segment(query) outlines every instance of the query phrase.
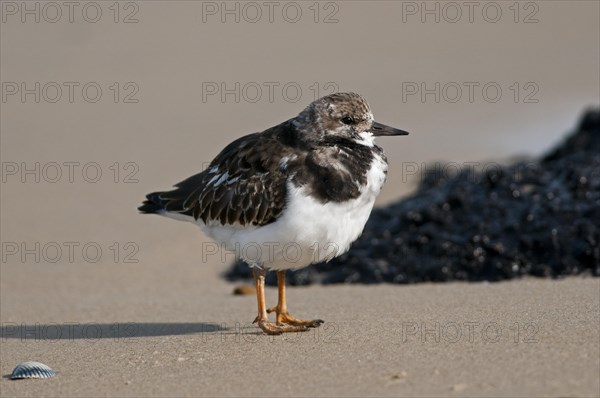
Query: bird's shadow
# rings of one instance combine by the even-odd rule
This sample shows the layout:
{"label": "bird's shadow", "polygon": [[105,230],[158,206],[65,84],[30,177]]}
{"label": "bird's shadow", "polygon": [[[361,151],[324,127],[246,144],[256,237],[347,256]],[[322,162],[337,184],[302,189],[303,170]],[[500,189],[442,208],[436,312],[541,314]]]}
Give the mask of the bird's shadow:
{"label": "bird's shadow", "polygon": [[[24,342],[29,341],[87,340],[94,341],[100,339],[110,339],[126,341],[134,341],[138,338],[143,337],[169,336],[195,334],[212,334],[220,332],[226,332],[230,329],[223,324],[209,323],[141,323],[132,322],[112,323],[79,323],[73,322],[67,323],[22,324],[3,322],[0,328],[0,338],[3,342],[9,339],[19,339]],[[3,378],[10,379],[12,374],[3,374]]]}
{"label": "bird's shadow", "polygon": [[19,339],[23,341],[56,340],[66,340],[133,339],[141,337],[171,336],[178,335],[215,333],[230,330],[224,324],[208,323],[148,323],[126,322],[104,323],[79,323],[75,322],[32,324],[22,324],[7,322],[2,322],[0,329],[0,337],[4,342],[8,339]]}

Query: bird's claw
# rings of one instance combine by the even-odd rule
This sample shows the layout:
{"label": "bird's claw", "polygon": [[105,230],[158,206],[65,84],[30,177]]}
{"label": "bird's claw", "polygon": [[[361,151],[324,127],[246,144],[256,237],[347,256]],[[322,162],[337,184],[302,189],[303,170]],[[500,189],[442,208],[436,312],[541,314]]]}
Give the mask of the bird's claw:
{"label": "bird's claw", "polygon": [[278,324],[274,324],[270,322],[266,319],[262,319],[258,321],[258,325],[263,332],[269,335],[280,335],[284,333],[297,332],[303,332],[311,330],[308,326],[301,326]]}
{"label": "bird's claw", "polygon": [[[272,307],[267,309],[267,313],[277,312],[277,322],[274,325],[282,327],[290,326],[312,328],[320,327],[319,326],[325,322],[320,319],[308,320],[304,320],[298,319],[292,316],[287,312],[278,312],[277,311],[276,307]],[[257,316],[252,323],[255,324],[259,322],[259,316]]]}

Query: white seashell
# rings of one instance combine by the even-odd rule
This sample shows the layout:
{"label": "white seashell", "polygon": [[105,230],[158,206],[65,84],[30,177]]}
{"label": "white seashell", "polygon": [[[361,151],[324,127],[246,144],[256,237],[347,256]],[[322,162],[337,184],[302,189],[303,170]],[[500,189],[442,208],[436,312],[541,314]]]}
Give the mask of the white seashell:
{"label": "white seashell", "polygon": [[46,365],[39,362],[32,361],[28,361],[20,364],[15,367],[11,375],[11,379],[19,379],[42,378],[50,378],[55,376],[55,372],[51,368]]}

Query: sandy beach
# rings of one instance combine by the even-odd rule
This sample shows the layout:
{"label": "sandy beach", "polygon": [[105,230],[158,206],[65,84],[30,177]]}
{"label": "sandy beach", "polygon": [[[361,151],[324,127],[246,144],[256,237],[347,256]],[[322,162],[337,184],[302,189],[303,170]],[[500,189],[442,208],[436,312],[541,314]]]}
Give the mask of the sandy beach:
{"label": "sandy beach", "polygon": [[[273,337],[263,335],[251,322],[255,312],[255,296],[233,296],[233,286],[217,277],[223,264],[154,264],[106,266],[99,270],[78,263],[49,270],[47,265],[2,265],[2,316],[1,371],[6,377],[17,363],[33,359],[49,365],[58,373],[54,379],[12,381],[5,377],[0,380],[1,396],[447,396],[597,396],[599,391],[600,353],[599,315],[600,280],[589,278],[570,278],[559,281],[530,279],[499,283],[467,283],[290,288],[288,294],[290,310],[299,317],[320,317],[327,323],[311,332]],[[277,291],[268,289],[267,301],[274,304]]]}

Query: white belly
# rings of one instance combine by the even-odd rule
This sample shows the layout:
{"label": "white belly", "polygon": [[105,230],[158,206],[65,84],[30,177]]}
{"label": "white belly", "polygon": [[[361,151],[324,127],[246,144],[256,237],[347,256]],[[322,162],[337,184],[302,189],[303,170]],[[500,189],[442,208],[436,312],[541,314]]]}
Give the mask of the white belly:
{"label": "white belly", "polygon": [[207,234],[243,259],[251,265],[259,265],[268,269],[297,269],[313,263],[327,261],[346,252],[352,243],[360,236],[384,182],[387,164],[377,155],[367,176],[367,185],[362,189],[359,198],[339,203],[331,202],[323,204],[305,194],[305,189],[295,187],[288,181],[288,194],[286,207],[278,220],[270,224],[259,227],[225,226],[215,225],[208,226],[199,221],[199,225]]}

